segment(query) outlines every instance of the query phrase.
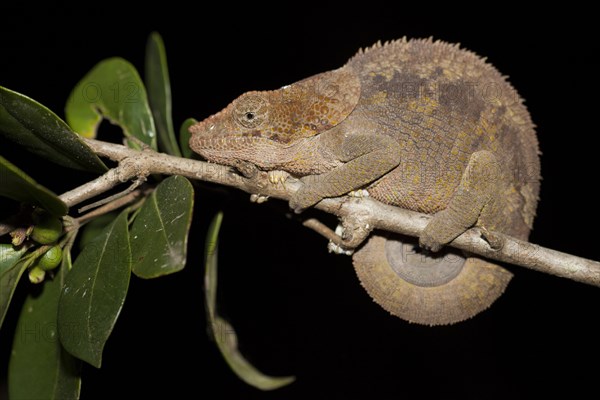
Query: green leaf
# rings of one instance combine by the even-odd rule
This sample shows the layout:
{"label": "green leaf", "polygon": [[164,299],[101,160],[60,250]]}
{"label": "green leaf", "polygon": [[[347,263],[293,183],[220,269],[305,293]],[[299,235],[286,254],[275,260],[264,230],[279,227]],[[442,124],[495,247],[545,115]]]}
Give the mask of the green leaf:
{"label": "green leaf", "polygon": [[136,217],[131,229],[130,238],[132,247],[133,273],[142,278],[153,278],[179,271],[184,268],[186,261],[188,231],[191,223],[194,194],[191,183],[185,178],[180,176],[172,176],[160,183],[154,193],[147,199]]}
{"label": "green leaf", "polygon": [[207,313],[213,320],[216,313],[216,299],[218,264],[218,237],[223,217],[223,213],[219,212],[214,217],[209,227],[205,241],[205,252],[204,256],[205,262],[205,283],[204,281]]}
{"label": "green leaf", "polygon": [[67,214],[68,208],[65,203],[49,190],[35,182],[35,181],[14,165],[0,155],[0,196],[7,197],[20,202],[29,203],[43,208],[55,216],[61,216]]}
{"label": "green leaf", "polygon": [[0,278],[7,272],[11,270],[19,261],[24,253],[26,252],[27,248],[23,246],[16,248],[11,244],[0,244]]}
{"label": "green leaf", "polygon": [[24,262],[19,262],[18,264],[4,273],[0,278],[0,329],[11,301],[12,297],[20,279],[27,266]]}
{"label": "green leaf", "polygon": [[260,372],[243,357],[237,348],[237,336],[232,326],[225,320],[219,316],[216,310],[218,247],[218,234],[222,219],[222,213],[218,213],[213,220],[209,229],[206,240],[205,265],[205,291],[208,323],[216,343],[225,360],[229,366],[238,377],[248,384],[262,390],[273,390],[288,385],[295,380],[295,376],[279,377],[271,377]]}
{"label": "green leaf", "polygon": [[59,340],[57,329],[57,318],[58,304],[62,286],[69,268],[64,263],[52,280],[46,280],[41,287],[41,294],[37,295],[29,294],[22,308],[13,340],[13,344],[8,373],[9,389],[10,400],[47,399],[61,400],[65,399],[78,399],[81,385],[80,369],[81,363],[64,350]]}
{"label": "green leaf", "polygon": [[107,168],[89,147],[70,129],[68,125],[51,111],[31,98],[5,88],[0,87],[0,134],[25,147],[31,152],[58,164],[66,167],[100,173],[106,172]]}
{"label": "green leaf", "polygon": [[95,139],[97,129],[102,119],[105,118],[122,128],[125,136],[135,138],[156,150],[156,138],[155,127],[149,107],[146,91],[137,71],[130,63],[121,58],[111,58],[98,63],[75,87],[69,97],[66,107],[66,119],[70,126],[82,136]]}
{"label": "green leaf", "polygon": [[189,146],[189,141],[191,134],[188,129],[198,121],[193,118],[189,118],[185,120],[180,129],[180,134],[179,139],[183,157],[192,158],[195,154]]}
{"label": "green leaf", "polygon": [[145,80],[148,92],[149,101],[156,125],[158,136],[158,144],[160,149],[169,154],[177,156],[181,156],[175,135],[172,119],[172,108],[171,91],[165,47],[162,38],[157,32],[153,32],[148,39],[146,48],[145,71]]}
{"label": "green leaf", "polygon": [[103,348],[111,333],[125,300],[130,278],[131,256],[127,222],[127,209],[80,253],[66,279],[59,302],[58,323],[60,339],[65,349],[71,354],[98,368],[101,366]]}
{"label": "green leaf", "polygon": [[100,216],[95,218],[87,223],[82,227],[78,236],[79,240],[79,248],[83,249],[97,237],[101,234],[104,229],[111,223],[112,223],[119,214],[119,212],[112,212]]}

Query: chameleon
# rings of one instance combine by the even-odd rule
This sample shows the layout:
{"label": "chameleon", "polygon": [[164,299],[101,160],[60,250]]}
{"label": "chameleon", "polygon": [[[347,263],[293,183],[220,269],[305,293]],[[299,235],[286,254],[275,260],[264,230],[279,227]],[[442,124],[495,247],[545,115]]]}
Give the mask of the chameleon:
{"label": "chameleon", "polygon": [[324,199],[361,191],[382,203],[431,215],[431,219],[417,240],[399,235],[375,231],[357,248],[353,256],[353,265],[361,284],[376,303],[392,314],[412,323],[428,325],[447,325],[471,318],[486,309],[503,294],[513,275],[505,268],[482,258],[444,246],[470,228],[479,227],[482,232],[501,232],[526,241],[534,220],[540,185],[540,155],[534,125],[522,99],[504,76],[483,58],[457,45],[431,39],[402,39],[361,49],[341,68],[318,74],[276,90],[252,91],[243,94],[221,111],[190,127],[190,148],[208,161],[234,167],[241,171],[248,166],[270,173],[284,173],[303,183],[289,200],[290,207],[299,212]]}

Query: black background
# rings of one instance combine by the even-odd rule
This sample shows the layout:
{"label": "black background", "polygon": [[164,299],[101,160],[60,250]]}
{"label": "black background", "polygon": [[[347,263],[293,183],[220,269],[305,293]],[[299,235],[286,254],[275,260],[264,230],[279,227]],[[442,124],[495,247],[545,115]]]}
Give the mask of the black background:
{"label": "black background", "polygon": [[[203,185],[196,192],[195,220],[190,234],[188,266],[182,273],[148,282],[132,277],[128,298],[104,353],[102,370],[85,365],[81,399],[135,398],[336,399],[360,398],[517,399],[550,395],[582,398],[597,390],[600,328],[597,324],[600,291],[596,288],[512,266],[507,267],[516,274],[506,293],[491,309],[473,319],[454,326],[431,328],[411,325],[392,317],[372,302],[359,285],[349,258],[327,254],[325,240],[286,217],[286,205],[276,201],[263,205],[250,204],[247,194]],[[97,2],[91,9],[1,5],[0,12],[0,85],[28,95],[61,115],[69,91],[96,62],[116,54],[128,59],[142,71],[146,36],[155,29],[163,35],[167,48],[174,100],[174,119],[177,127],[186,117],[206,118],[247,90],[272,89],[343,64],[360,47],[401,37],[430,37],[458,43],[486,57],[505,74],[524,97],[538,127],[544,180],[532,241],[553,249],[600,260],[596,190],[597,172],[598,62],[591,59],[599,50],[593,11],[580,8],[544,9],[526,16],[519,6],[493,4],[497,9],[475,11],[473,16],[454,6],[443,10],[430,4],[411,8],[366,2],[360,7],[292,2],[262,8],[253,3],[182,6],[167,3],[159,8],[146,4],[140,14],[124,13],[119,7]],[[201,255],[208,221],[219,208],[225,212],[220,251],[220,308],[237,330],[242,351],[260,370],[273,375],[296,374],[296,384],[267,394],[243,384],[228,369],[212,342],[207,339],[203,300]],[[59,194],[87,180],[92,176],[47,165],[0,139],[0,153]],[[12,332],[28,284],[22,284],[0,335],[0,389],[4,384]]]}

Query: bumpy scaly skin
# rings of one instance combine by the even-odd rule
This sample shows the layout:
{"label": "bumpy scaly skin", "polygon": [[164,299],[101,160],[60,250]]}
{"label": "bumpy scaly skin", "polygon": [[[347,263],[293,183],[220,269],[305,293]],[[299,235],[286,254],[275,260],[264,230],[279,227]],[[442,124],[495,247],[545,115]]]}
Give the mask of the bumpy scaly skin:
{"label": "bumpy scaly skin", "polygon": [[[304,186],[291,198],[290,207],[299,211],[327,197],[335,197],[366,187],[371,197],[388,204],[435,215],[420,238],[420,246],[436,251],[473,225],[526,239],[531,229],[538,197],[540,173],[537,142],[531,120],[517,93],[495,69],[473,53],[443,42],[403,39],[361,51],[340,69],[318,75],[274,91],[245,93],[223,111],[191,127],[190,148],[210,161],[239,167],[247,162],[267,171],[282,170],[302,179]],[[392,272],[394,259],[384,255],[382,238],[374,237],[354,255],[355,268],[365,288],[388,311],[410,321],[432,325],[456,322],[474,315],[491,304],[503,291],[511,275],[498,266],[472,258],[468,259],[462,272],[450,282],[427,288],[402,282],[392,291],[389,281],[395,274],[372,276],[371,271],[382,269]],[[476,273],[469,273],[475,265],[487,265]],[[455,300],[442,302],[439,298],[449,296]]]}

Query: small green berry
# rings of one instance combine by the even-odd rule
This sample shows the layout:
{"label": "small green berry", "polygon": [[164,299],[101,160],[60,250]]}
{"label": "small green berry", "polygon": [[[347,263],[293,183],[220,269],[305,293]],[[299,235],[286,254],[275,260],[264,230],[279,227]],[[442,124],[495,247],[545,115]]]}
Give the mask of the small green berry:
{"label": "small green berry", "polygon": [[31,283],[36,284],[37,284],[41,283],[44,279],[45,275],[45,271],[39,267],[35,265],[29,272],[29,279]]}
{"label": "small green berry", "polygon": [[35,225],[31,234],[31,238],[35,241],[41,244],[49,244],[54,242],[62,235],[63,228],[61,220],[47,213],[41,214],[34,214]]}
{"label": "small green berry", "polygon": [[61,249],[59,245],[51,247],[47,252],[42,255],[38,261],[37,266],[46,271],[51,270],[59,266],[61,262],[63,254]]}

